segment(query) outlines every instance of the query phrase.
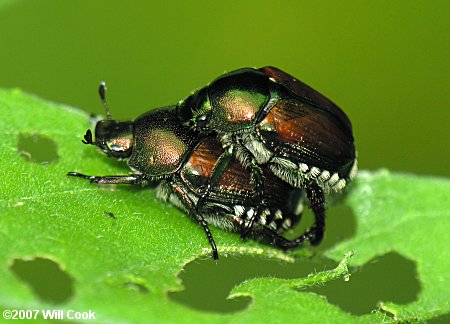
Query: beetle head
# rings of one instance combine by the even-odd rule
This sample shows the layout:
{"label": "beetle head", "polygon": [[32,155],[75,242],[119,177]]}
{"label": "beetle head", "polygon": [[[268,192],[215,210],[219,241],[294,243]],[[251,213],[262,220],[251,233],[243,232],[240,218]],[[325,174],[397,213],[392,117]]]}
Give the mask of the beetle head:
{"label": "beetle head", "polygon": [[105,154],[111,157],[122,159],[130,157],[132,152],[134,140],[133,129],[133,121],[118,121],[112,120],[105,96],[106,88],[105,82],[101,82],[99,89],[99,94],[106,111],[106,119],[98,121],[95,128],[95,140],[93,140],[91,129],[88,129],[82,141],[85,144],[97,145]]}
{"label": "beetle head", "polygon": [[180,101],[176,108],[177,114],[183,124],[194,128],[198,128],[204,130],[208,128],[208,124],[212,114],[212,107],[211,107],[207,92],[208,88],[206,87],[202,89],[197,91],[190,96],[184,100]]}

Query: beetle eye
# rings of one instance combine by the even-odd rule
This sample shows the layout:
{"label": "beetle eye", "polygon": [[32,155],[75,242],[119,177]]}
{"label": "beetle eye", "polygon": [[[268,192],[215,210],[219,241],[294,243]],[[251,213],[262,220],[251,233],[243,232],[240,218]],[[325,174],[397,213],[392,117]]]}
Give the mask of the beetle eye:
{"label": "beetle eye", "polygon": [[125,150],[121,147],[117,145],[112,145],[107,147],[112,151],[123,151]]}
{"label": "beetle eye", "polygon": [[127,151],[132,147],[131,138],[126,137],[123,137],[121,138],[116,138],[106,143],[107,145],[108,150],[115,152],[125,152]]}
{"label": "beetle eye", "polygon": [[205,115],[199,115],[201,116],[197,117],[195,121],[197,126],[204,127],[206,126],[207,122],[207,116]]}

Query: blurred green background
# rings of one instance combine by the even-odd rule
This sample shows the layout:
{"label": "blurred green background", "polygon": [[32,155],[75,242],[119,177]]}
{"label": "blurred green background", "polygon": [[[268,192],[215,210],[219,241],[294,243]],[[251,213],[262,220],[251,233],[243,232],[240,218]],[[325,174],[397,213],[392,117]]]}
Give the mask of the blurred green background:
{"label": "blurred green background", "polygon": [[[282,1],[220,1],[166,1],[158,2],[130,1],[74,1],[44,0],[40,1],[0,0],[0,87],[19,87],[46,99],[71,105],[91,113],[104,114],[96,91],[99,82],[106,79],[108,86],[108,99],[114,119],[131,119],[150,109],[176,103],[192,91],[205,85],[224,72],[243,67],[277,66],[320,91],[343,108],[352,120],[360,165],[364,169],[388,168],[392,170],[427,175],[450,176],[450,152],[449,146],[450,130],[450,1]],[[227,280],[244,267],[241,261],[228,258],[215,275]],[[186,277],[201,278],[217,265],[208,260],[199,267],[186,267]],[[354,229],[351,218],[347,221],[329,219],[341,224],[341,229],[329,230],[328,237]],[[416,287],[414,269],[409,269],[411,286]],[[261,268],[279,269],[280,265],[264,264]],[[368,307],[367,313],[376,305],[376,298]],[[225,290],[224,299],[227,295],[235,281]],[[249,269],[254,260],[245,261]],[[366,283],[370,286],[373,279],[369,276]],[[234,264],[232,270],[227,269],[227,265]],[[79,130],[81,139],[85,130]],[[190,295],[185,299],[195,299]]]}
{"label": "blurred green background", "polygon": [[224,72],[243,67],[277,66],[322,92],[343,108],[352,120],[361,168],[374,169],[385,167],[394,170],[442,176],[450,176],[450,115],[449,111],[450,93],[450,1],[285,1],[281,2],[261,1],[218,2],[206,1],[165,1],[161,2],[127,1],[32,1],[8,0],[0,11],[0,86],[20,88],[50,100],[69,104],[89,112],[103,113],[97,94],[98,81],[106,80],[109,87],[108,97],[114,118],[130,119],[152,108],[176,103],[195,89],[205,85]]}

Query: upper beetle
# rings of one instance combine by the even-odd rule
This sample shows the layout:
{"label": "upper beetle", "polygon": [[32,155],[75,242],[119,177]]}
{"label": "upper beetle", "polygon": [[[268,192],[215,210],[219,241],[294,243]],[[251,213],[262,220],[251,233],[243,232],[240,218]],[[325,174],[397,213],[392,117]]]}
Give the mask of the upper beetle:
{"label": "upper beetle", "polygon": [[325,223],[324,192],[339,192],[345,187],[347,182],[355,177],[357,169],[354,141],[351,123],[346,115],[338,106],[321,94],[292,76],[274,67],[265,67],[260,69],[244,68],[222,75],[207,86],[197,91],[177,105],[177,114],[180,122],[193,128],[203,134],[216,133],[224,149],[224,155],[233,156],[251,172],[254,183],[259,192],[264,192],[264,182],[261,176],[261,166],[268,166],[275,175],[294,187],[305,188],[317,221],[309,233],[309,238],[313,244],[317,244],[322,240]]}
{"label": "upper beetle", "polygon": [[[284,238],[281,233],[289,229],[299,221],[301,212],[302,191],[294,188],[278,178],[266,167],[261,168],[266,191],[262,192],[263,208],[253,199],[255,188],[249,172],[233,158],[222,160],[223,149],[216,136],[203,136],[189,127],[179,123],[174,107],[147,112],[132,121],[120,121],[112,120],[106,104],[104,83],[100,88],[100,94],[107,112],[107,119],[97,122],[95,129],[95,138],[89,129],[82,142],[98,146],[109,157],[126,160],[133,173],[126,175],[100,176],[90,176],[70,171],[68,175],[83,178],[99,184],[144,184],[155,181],[160,181],[158,188],[158,196],[186,210],[204,229],[213,250],[213,258],[218,258],[217,248],[207,224],[211,224],[227,230],[238,232],[244,237],[248,235],[257,240],[287,250],[300,245],[309,238],[309,231],[290,241]],[[261,212],[257,220],[253,217],[261,207]]]}

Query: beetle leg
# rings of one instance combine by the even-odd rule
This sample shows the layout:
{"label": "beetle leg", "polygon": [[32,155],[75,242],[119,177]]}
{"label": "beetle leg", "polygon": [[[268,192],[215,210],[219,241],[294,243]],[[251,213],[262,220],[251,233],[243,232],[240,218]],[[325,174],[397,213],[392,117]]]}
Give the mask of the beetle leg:
{"label": "beetle leg", "polygon": [[306,241],[310,241],[311,245],[318,245],[322,241],[324,233],[325,227],[325,200],[324,195],[322,190],[315,182],[311,182],[306,189],[307,196],[310,202],[312,210],[315,216],[315,221],[314,225],[299,237],[291,241],[291,246],[288,248],[294,248],[302,244]]}
{"label": "beetle leg", "polygon": [[229,159],[233,156],[250,174],[250,180],[255,192],[253,199],[256,210],[241,227],[241,238],[245,239],[251,231],[255,222],[259,220],[260,214],[264,208],[263,203],[263,189],[262,170],[257,164],[252,154],[245,146],[239,137],[233,133],[232,137],[225,135],[222,136],[220,140],[225,152],[221,155],[227,154]]}
{"label": "beetle leg", "polygon": [[274,246],[285,251],[291,248],[292,242],[282,236],[276,232],[266,227],[262,227],[262,228],[255,229],[250,232],[252,237],[257,240],[261,242],[269,245]]}
{"label": "beetle leg", "polygon": [[249,221],[245,224],[243,226],[240,233],[241,239],[246,239],[247,237],[250,233],[253,227],[254,222],[256,217],[254,216],[252,216]]}
{"label": "beetle leg", "polygon": [[219,257],[218,254],[217,247],[211,232],[207,224],[202,215],[199,214],[195,212],[191,212],[190,214],[192,214],[190,216],[197,220],[197,221],[202,227],[207,236],[209,242],[211,246],[212,250],[213,259],[217,261]]}
{"label": "beetle leg", "polygon": [[212,234],[203,216],[198,212],[194,206],[194,204],[187,194],[185,190],[180,186],[183,186],[176,181],[169,184],[173,187],[173,191],[177,196],[188,212],[189,210],[189,216],[193,219],[197,221],[197,222],[202,228],[206,235],[210,245],[212,249],[212,255],[214,260],[218,260],[219,256],[218,257],[218,252],[216,244]]}
{"label": "beetle leg", "polygon": [[195,207],[196,211],[199,212],[203,207],[206,201],[210,194],[211,188],[217,184],[221,176],[228,166],[232,156],[226,149],[225,152],[220,155],[216,163],[213,168],[211,175],[207,184]]}
{"label": "beetle leg", "polygon": [[322,241],[325,229],[325,199],[323,191],[315,182],[306,188],[307,196],[311,204],[311,207],[315,216],[315,223],[310,231],[311,235],[309,239],[312,245],[318,245]]}
{"label": "beetle leg", "polygon": [[256,209],[255,213],[251,217],[248,222],[244,225],[241,231],[241,238],[245,239],[251,231],[253,226],[255,222],[258,222],[262,212],[265,209],[266,205],[264,201],[264,186],[263,173],[257,162],[252,154],[246,147],[240,139],[236,137],[234,140],[238,143],[236,148],[233,152],[237,159],[250,173],[250,179],[254,189],[254,194],[253,199]]}
{"label": "beetle leg", "polygon": [[78,177],[89,180],[91,183],[104,184],[139,184],[146,180],[143,176],[138,174],[130,175],[105,176],[90,176],[75,172],[70,172],[66,175]]}
{"label": "beetle leg", "polygon": [[263,198],[264,196],[264,184],[263,180],[262,169],[255,163],[250,166],[251,181],[254,187],[255,194],[254,195],[253,200],[255,203],[256,210],[254,214],[244,226],[241,231],[241,238],[244,239],[248,236],[252,229],[254,223],[258,221],[260,217],[263,210],[265,209],[266,205]]}

